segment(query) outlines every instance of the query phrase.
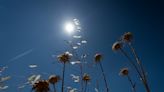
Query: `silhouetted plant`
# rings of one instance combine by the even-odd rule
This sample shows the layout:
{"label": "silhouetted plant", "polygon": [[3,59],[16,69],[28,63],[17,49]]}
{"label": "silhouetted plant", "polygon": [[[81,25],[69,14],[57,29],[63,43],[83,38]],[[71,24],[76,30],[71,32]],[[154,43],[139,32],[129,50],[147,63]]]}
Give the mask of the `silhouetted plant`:
{"label": "silhouetted plant", "polygon": [[88,83],[91,79],[89,75],[85,73],[84,74],[82,80],[84,81],[85,85],[85,87],[84,92],[86,92],[87,88],[87,85]]}
{"label": "silhouetted plant", "polygon": [[[114,51],[119,51],[128,59],[129,63],[133,66],[140,78],[147,92],[150,92],[150,88],[149,88],[145,72],[143,67],[139,59],[137,54],[136,53],[136,52],[131,43],[133,37],[131,32],[129,32],[125,33],[122,37],[121,35],[121,39],[113,44],[112,49]],[[134,56],[136,62],[133,61],[133,58],[132,60],[128,53],[124,50],[122,44],[128,44],[128,46],[131,50],[131,51]]]}
{"label": "silhouetted plant", "polygon": [[146,76],[145,71],[141,62],[133,46],[132,45],[133,36],[131,32],[129,32],[125,33],[122,37],[122,39],[126,44],[127,42],[127,44],[129,47],[136,61],[136,62],[138,65],[141,71],[142,79],[142,81],[147,91],[148,92],[150,92],[150,88],[149,88]]}
{"label": "silhouetted plant", "polygon": [[96,54],[94,58],[95,58],[95,62],[99,64],[100,66],[103,77],[105,84],[106,88],[106,92],[109,92],[109,90],[106,78],[102,64],[101,65],[102,55],[100,54]]}
{"label": "silhouetted plant", "polygon": [[49,89],[49,84],[47,80],[41,80],[35,83],[34,84],[32,88],[32,91],[39,92],[49,92],[50,88]]}
{"label": "silhouetted plant", "polygon": [[119,73],[120,76],[125,76],[129,79],[128,80],[130,83],[132,87],[132,91],[135,92],[136,92],[135,83],[133,83],[131,77],[129,76],[129,72],[128,68],[122,68],[120,72]]}
{"label": "silhouetted plant", "polygon": [[113,44],[112,49],[113,51],[117,51],[121,49],[122,47],[122,43],[119,41],[117,41]]}
{"label": "silhouetted plant", "polygon": [[132,33],[130,32],[125,33],[122,37],[122,40],[128,43],[132,41],[133,37]]}
{"label": "silhouetted plant", "polygon": [[60,76],[56,75],[51,75],[48,80],[48,82],[52,84],[54,89],[54,92],[58,92],[56,90],[56,82],[57,84],[60,80],[61,79]]}
{"label": "silhouetted plant", "polygon": [[65,64],[70,61],[72,53],[71,55],[69,52],[65,52],[65,53],[58,56],[58,60],[62,63],[63,63],[63,67],[62,76],[62,83],[61,92],[64,92],[64,84],[65,70]]}

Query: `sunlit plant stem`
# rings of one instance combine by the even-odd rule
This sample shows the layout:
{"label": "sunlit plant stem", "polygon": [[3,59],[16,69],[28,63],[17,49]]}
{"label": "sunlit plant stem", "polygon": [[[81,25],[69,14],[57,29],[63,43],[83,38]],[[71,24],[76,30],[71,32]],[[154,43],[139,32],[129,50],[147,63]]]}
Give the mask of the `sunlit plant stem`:
{"label": "sunlit plant stem", "polygon": [[136,61],[139,66],[140,70],[141,69],[143,80],[142,80],[145,87],[147,91],[148,92],[150,92],[150,89],[148,85],[146,76],[145,71],[141,62],[139,59],[139,58],[136,52],[131,43],[128,43],[128,45],[131,50]]}
{"label": "sunlit plant stem", "polygon": [[126,52],[121,48],[120,49],[121,53],[127,58],[130,63],[135,69],[141,79],[141,80],[143,83],[145,87],[146,91],[146,92],[150,92],[148,85],[143,77],[141,73],[136,65]]}

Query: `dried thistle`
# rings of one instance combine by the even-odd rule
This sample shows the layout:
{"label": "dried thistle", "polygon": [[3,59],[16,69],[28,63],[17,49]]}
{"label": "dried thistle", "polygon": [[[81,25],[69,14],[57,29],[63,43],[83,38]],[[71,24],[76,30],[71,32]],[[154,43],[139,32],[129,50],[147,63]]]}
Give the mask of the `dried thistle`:
{"label": "dried thistle", "polygon": [[133,36],[131,32],[127,32],[122,36],[122,40],[126,42],[131,42],[133,38]]}
{"label": "dried thistle", "polygon": [[122,48],[122,43],[118,41],[114,43],[112,47],[112,50],[115,51],[116,51]]}
{"label": "dried thistle", "polygon": [[51,75],[48,80],[48,82],[52,84],[54,88],[54,92],[56,92],[56,88],[55,84],[60,81],[61,77],[60,79],[60,76],[55,75]]}
{"label": "dried thistle", "polygon": [[64,92],[64,84],[65,70],[65,63],[69,62],[71,58],[72,54],[68,52],[65,52],[65,53],[58,56],[58,60],[62,63],[63,63],[63,69],[62,74],[63,72],[62,77],[62,87],[61,88],[62,92]]}
{"label": "dried thistle", "polygon": [[131,65],[132,65],[139,76],[146,90],[146,92],[150,92],[150,90],[147,80],[144,69],[140,61],[136,52],[131,43],[131,42],[133,38],[133,36],[131,32],[128,32],[124,34],[121,38],[121,42],[126,42],[124,43],[128,44],[128,46],[131,50],[134,57],[136,61],[135,63],[128,53],[127,51],[122,48],[122,44],[119,42],[114,43],[112,47],[112,48],[115,52],[115,50],[120,50],[120,51],[128,60]]}
{"label": "dried thistle", "polygon": [[100,54],[96,54],[95,57],[95,62],[98,63],[99,63],[103,77],[105,84],[107,92],[109,92],[109,90],[106,78],[103,67],[100,61],[102,60],[102,55]]}
{"label": "dried thistle", "polygon": [[129,76],[129,72],[128,68],[122,68],[119,73],[120,76],[126,76],[127,77],[129,82],[130,82],[130,84],[132,87],[132,91],[135,92],[136,92],[135,85],[135,83],[133,83],[131,77]]}
{"label": "dried thistle", "polygon": [[102,55],[100,54],[96,54],[94,58],[95,58],[95,62],[100,62],[102,59]]}
{"label": "dried thistle", "polygon": [[69,62],[71,58],[71,54],[67,52],[65,52],[65,53],[60,55],[57,57],[60,62],[64,63]]}
{"label": "dried thistle", "polygon": [[50,90],[48,81],[46,80],[41,80],[37,82],[33,85],[32,90],[34,90],[36,92],[48,92]]}
{"label": "dried thistle", "polygon": [[86,92],[88,81],[92,80],[91,79],[89,75],[85,73],[83,76],[82,80],[85,82],[85,87],[84,92]]}
{"label": "dried thistle", "polygon": [[52,75],[50,76],[48,81],[50,82],[48,83],[55,84],[60,81],[61,77],[60,79],[60,76],[56,75]]}
{"label": "dried thistle", "polygon": [[122,68],[119,74],[119,75],[123,76],[127,76],[129,73],[129,72],[128,68]]}
{"label": "dried thistle", "polygon": [[83,81],[87,82],[91,80],[90,76],[89,75],[85,73],[85,75],[84,73],[82,80],[83,78]]}

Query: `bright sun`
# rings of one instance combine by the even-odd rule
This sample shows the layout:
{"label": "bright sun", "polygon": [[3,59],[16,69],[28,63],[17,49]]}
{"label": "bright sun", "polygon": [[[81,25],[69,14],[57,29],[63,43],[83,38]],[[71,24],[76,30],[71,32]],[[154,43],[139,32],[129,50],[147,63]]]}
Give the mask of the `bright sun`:
{"label": "bright sun", "polygon": [[73,33],[75,29],[75,25],[73,23],[69,22],[65,24],[65,31],[69,34]]}

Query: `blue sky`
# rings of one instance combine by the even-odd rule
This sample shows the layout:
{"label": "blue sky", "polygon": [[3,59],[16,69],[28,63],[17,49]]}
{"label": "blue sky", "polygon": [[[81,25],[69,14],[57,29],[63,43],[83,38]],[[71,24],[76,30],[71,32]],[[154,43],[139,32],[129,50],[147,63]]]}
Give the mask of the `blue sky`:
{"label": "blue sky", "polygon": [[[120,92],[122,91],[127,92],[131,92],[128,81],[124,78],[117,75],[121,67],[130,66],[126,63],[127,59],[122,56],[118,53],[114,53],[111,49],[112,44],[125,32],[131,31],[134,35],[134,45],[144,65],[147,72],[150,85],[152,92],[163,92],[164,88],[163,87],[164,78],[163,69],[163,46],[164,14],[163,12],[164,8],[163,6],[164,2],[156,0],[143,1],[119,0],[57,0],[0,0],[0,66],[8,65],[9,68],[1,74],[4,76],[11,75],[12,79],[5,83],[11,86],[4,92],[18,92],[17,85],[19,85],[25,81],[27,76],[31,74],[35,74],[46,73],[50,74],[55,73],[60,75],[62,65],[58,64],[52,56],[58,54],[67,50],[68,48],[64,42],[67,39],[71,39],[71,37],[67,34],[63,32],[63,24],[67,21],[71,19],[76,18],[80,20],[82,28],[82,36],[88,40],[87,44],[83,50],[88,53],[90,57],[88,61],[92,60],[92,58],[96,52],[102,53],[104,57],[103,60],[103,64],[106,75],[108,79],[109,85],[111,92]],[[137,84],[138,92],[145,92],[142,85],[135,76],[135,73],[132,73],[133,77]],[[28,66],[30,64],[37,64],[39,67],[35,69],[29,69]],[[68,64],[68,67],[67,73],[70,73],[77,69],[76,67],[72,69]],[[22,88],[22,92],[30,92],[30,86],[23,89]],[[43,78],[47,78],[49,75],[43,75]],[[94,71],[88,69],[87,71],[92,72]],[[76,86],[75,83],[71,85]],[[69,82],[66,83],[69,85]],[[60,85],[58,88],[60,89]]]}

